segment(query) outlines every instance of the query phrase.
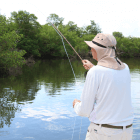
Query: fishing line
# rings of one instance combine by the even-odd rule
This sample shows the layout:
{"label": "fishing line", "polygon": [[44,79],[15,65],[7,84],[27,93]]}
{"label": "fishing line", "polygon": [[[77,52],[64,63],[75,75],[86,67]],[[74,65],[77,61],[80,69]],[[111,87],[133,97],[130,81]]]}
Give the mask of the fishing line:
{"label": "fishing line", "polygon": [[81,123],[79,135],[79,140],[80,140],[81,129],[82,123],[82,117],[81,119]]}
{"label": "fishing line", "polygon": [[[66,39],[66,38],[62,35],[60,35],[61,31],[60,33],[56,30],[58,29],[55,29],[52,23],[50,22],[52,25],[52,26],[61,38],[63,43],[64,49],[68,58],[72,71],[75,79],[76,84],[77,82],[76,77],[71,63],[69,57],[64,43],[63,38],[64,37],[65,39],[72,48],[74,50],[81,60],[82,60],[82,59],[71,45]],[[71,140],[73,140],[74,130],[75,128],[76,116],[75,117],[74,124],[72,136]],[[80,140],[81,126],[80,126],[79,140]],[[43,14],[45,13],[43,13],[34,5],[44,16],[45,17],[47,17]],[[33,4],[30,3],[29,0],[28,0],[28,4],[29,2],[32,6]],[[82,116],[81,118],[81,124],[82,126]],[[63,36],[63,37],[62,38],[62,36]]]}
{"label": "fishing line", "polygon": [[[71,64],[69,56],[68,56],[67,50],[66,50],[65,44],[64,44],[63,37],[59,34],[59,32],[53,27],[53,24],[52,27],[55,29],[56,32],[58,33],[60,36],[62,40],[62,43],[63,43],[64,49],[66,53],[67,56],[69,61],[72,71],[74,75],[75,81],[76,81],[76,77],[71,63]],[[51,23],[52,24],[52,23]],[[77,83],[77,82],[76,83]]]}
{"label": "fishing line", "polygon": [[[66,49],[65,44],[63,40],[63,38],[59,33],[53,26],[53,25],[52,26],[59,35],[61,37],[64,48],[65,51],[69,61],[70,65],[72,69],[72,73],[73,72],[76,83],[77,83],[76,77],[71,63]],[[75,127],[76,119],[76,115],[75,117],[74,124],[72,136],[71,140],[73,140],[74,131]],[[81,126],[80,127],[79,140],[80,140]],[[82,116],[81,118],[81,125],[82,123]],[[51,22],[50,23],[52,24]]]}

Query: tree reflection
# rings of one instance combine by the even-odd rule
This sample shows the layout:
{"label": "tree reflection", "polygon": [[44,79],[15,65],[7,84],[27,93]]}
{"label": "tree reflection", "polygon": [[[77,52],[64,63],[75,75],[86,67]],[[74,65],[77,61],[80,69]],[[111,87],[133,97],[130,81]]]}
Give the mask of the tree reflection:
{"label": "tree reflection", "polygon": [[[41,88],[41,85],[44,85],[46,95],[50,96],[61,95],[61,91],[64,90],[72,90],[71,87],[75,85],[75,79],[71,68],[68,60],[44,60],[46,61],[38,60],[40,61],[36,61],[35,65],[31,66],[32,67],[24,66],[23,65],[22,72],[24,74],[15,77],[11,76],[7,78],[1,78],[0,81],[0,128],[4,127],[4,125],[6,125],[10,126],[12,120],[15,116],[15,113],[22,110],[22,106],[27,103],[26,102],[32,101],[36,98],[37,94],[41,94],[38,92]],[[83,80],[81,81],[85,80],[84,74],[86,70],[84,69],[83,65],[80,60],[76,60],[71,62],[76,76],[77,81]],[[140,66],[139,59],[120,59],[124,62],[127,63],[130,68],[130,71],[140,70]],[[96,62],[91,59],[90,61],[94,63],[96,66]]]}
{"label": "tree reflection", "polygon": [[121,58],[121,60],[129,66],[130,72],[132,72],[139,71],[140,73],[140,58]]}
{"label": "tree reflection", "polygon": [[[48,74],[44,79],[45,85],[45,89],[49,96],[50,95],[56,95],[61,94],[61,90],[62,90],[61,88],[63,87],[63,90],[69,87],[69,86],[73,86],[75,83],[75,79],[70,65],[68,60],[53,60],[47,63],[45,63],[46,69],[47,67],[46,71]],[[72,64],[76,77],[78,77],[81,73],[82,72],[83,74],[82,78],[84,75],[84,70],[82,66],[81,68],[82,63],[79,61],[73,61]]]}
{"label": "tree reflection", "polygon": [[32,76],[29,71],[29,67],[28,69],[27,67],[23,69],[24,72],[26,72],[22,75],[15,77],[11,77],[13,76],[4,79],[0,79],[0,115],[0,128],[3,128],[4,126],[5,125],[10,126],[12,120],[15,116],[15,114],[18,110],[20,112],[22,108],[22,107],[26,102],[31,101],[35,99],[36,94],[40,88],[38,84],[37,80],[35,80]]}
{"label": "tree reflection", "polygon": [[6,125],[10,126],[12,118],[16,117],[15,116],[15,112],[18,110],[20,110],[20,108],[18,104],[16,103],[14,103],[9,100],[11,100],[11,96],[10,92],[9,94],[6,94],[6,92],[1,92],[0,97],[0,128],[3,128],[5,123]]}
{"label": "tree reflection", "polygon": [[[36,64],[31,67],[23,66],[22,71],[23,74],[15,77],[16,76],[11,76],[7,78],[0,79],[0,111],[1,109],[0,116],[0,128],[4,127],[4,125],[6,125],[10,126],[12,120],[15,116],[16,111],[21,111],[22,107],[21,105],[29,101],[31,101],[35,99],[37,93],[41,88],[40,86],[43,82],[45,86],[45,90],[48,92],[46,94],[50,96],[57,95],[61,95],[61,88],[62,86],[65,90],[69,85],[69,84],[73,85],[75,83],[73,74],[70,66],[68,60],[47,60],[41,63],[41,61],[37,61]],[[81,63],[80,61],[74,61],[72,64],[76,75],[78,75],[82,69],[82,72],[84,69],[80,67]]]}

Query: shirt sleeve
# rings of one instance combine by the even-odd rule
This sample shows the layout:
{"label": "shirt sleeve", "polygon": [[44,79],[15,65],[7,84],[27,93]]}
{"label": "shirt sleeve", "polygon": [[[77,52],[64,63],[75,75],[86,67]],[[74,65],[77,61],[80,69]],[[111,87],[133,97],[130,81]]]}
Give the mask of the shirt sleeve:
{"label": "shirt sleeve", "polygon": [[98,77],[95,70],[93,69],[92,69],[88,71],[86,79],[83,90],[81,97],[81,102],[79,102],[81,103],[77,102],[74,107],[74,111],[75,111],[77,115],[87,117],[89,117],[94,107],[95,99],[97,93],[98,87]]}

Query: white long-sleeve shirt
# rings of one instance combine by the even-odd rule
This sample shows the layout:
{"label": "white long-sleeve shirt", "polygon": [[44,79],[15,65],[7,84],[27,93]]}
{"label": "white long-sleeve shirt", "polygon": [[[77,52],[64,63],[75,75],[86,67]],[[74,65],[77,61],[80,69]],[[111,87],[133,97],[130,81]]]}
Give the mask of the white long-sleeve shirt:
{"label": "white long-sleeve shirt", "polygon": [[74,107],[74,111],[75,111],[77,115],[82,116],[88,117],[90,121],[99,124],[107,124],[119,126],[124,126],[132,124],[134,119],[132,102],[131,101],[131,78],[129,69],[128,65],[124,63],[126,67],[122,70],[116,70],[97,65],[92,67],[88,72],[86,78],[86,79],[81,97],[81,103],[77,102]]}

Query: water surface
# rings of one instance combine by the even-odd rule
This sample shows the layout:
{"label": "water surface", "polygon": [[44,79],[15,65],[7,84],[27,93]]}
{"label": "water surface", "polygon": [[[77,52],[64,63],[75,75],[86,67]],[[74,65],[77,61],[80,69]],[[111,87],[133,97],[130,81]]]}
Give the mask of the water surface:
{"label": "water surface", "polygon": [[[86,71],[83,67],[81,62],[77,60],[71,62],[76,76],[76,82],[74,77],[68,60],[48,60],[44,61],[38,60],[36,64],[30,67],[24,66],[22,70],[23,74],[16,77],[4,78],[0,79],[0,137],[1,140],[37,140],[56,140],[54,139],[63,140],[79,140],[77,139],[84,140],[86,135],[87,129],[90,123],[87,117],[80,117],[76,115],[73,109],[72,104],[73,100],[76,98],[80,99],[85,80],[84,73]],[[133,140],[139,140],[140,136],[140,59],[120,59],[124,62],[127,63],[130,69],[131,75],[131,87],[132,101],[134,108],[135,117],[133,125],[134,131]],[[91,60],[95,65],[97,63],[91,59]]]}

